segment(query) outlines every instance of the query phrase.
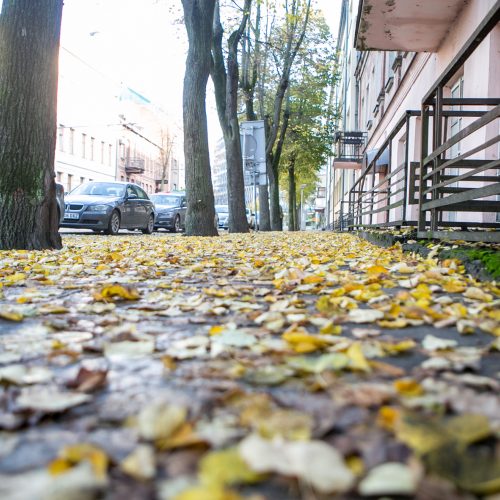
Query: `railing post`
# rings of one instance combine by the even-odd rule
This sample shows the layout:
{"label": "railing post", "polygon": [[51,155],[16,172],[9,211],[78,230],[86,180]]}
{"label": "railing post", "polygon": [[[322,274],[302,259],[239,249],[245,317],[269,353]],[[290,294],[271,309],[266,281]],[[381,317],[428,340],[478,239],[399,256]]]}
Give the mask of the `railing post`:
{"label": "railing post", "polygon": [[422,232],[426,230],[426,214],[423,209],[423,205],[425,201],[425,197],[424,193],[426,181],[423,179],[427,171],[427,167],[424,161],[428,153],[428,142],[429,122],[428,105],[423,102],[421,110],[421,154],[420,165],[419,188],[419,202],[418,225],[418,231]]}
{"label": "railing post", "polygon": [[372,181],[371,192],[371,202],[370,206],[369,223],[371,226],[373,223],[373,219],[374,201],[374,197],[375,177],[375,165],[373,165]]}
{"label": "railing post", "polygon": [[[434,120],[433,124],[434,132],[433,150],[435,150],[441,146],[442,142],[442,110],[443,102],[442,104],[443,94],[443,87],[439,85],[436,92],[436,99],[434,111]],[[431,231],[437,231],[439,210],[434,208],[435,209],[431,209]],[[439,172],[432,175],[432,186],[438,185],[439,180]],[[433,161],[433,170],[437,169],[440,163],[441,155],[438,155]],[[433,190],[431,197],[433,199],[439,199],[439,194],[437,190]]]}
{"label": "railing post", "polygon": [[406,117],[405,123],[406,131],[406,136],[404,157],[403,184],[403,197],[402,216],[401,218],[403,227],[406,224],[406,209],[408,202],[408,186],[409,178],[408,180],[409,162],[409,149],[410,127],[410,113],[407,112]]}
{"label": "railing post", "polygon": [[[392,177],[390,177],[386,180],[387,188],[386,204],[388,208],[391,204],[391,189]],[[390,140],[389,145],[389,152],[388,165],[386,177],[390,176],[392,169],[392,140]],[[386,223],[389,224],[390,220],[390,211],[389,207],[386,211]]]}

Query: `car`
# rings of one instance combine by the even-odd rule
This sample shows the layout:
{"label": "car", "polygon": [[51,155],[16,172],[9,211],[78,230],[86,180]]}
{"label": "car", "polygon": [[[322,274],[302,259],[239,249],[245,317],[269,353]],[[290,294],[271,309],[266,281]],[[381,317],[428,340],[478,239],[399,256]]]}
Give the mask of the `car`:
{"label": "car", "polygon": [[57,182],[55,183],[56,189],[56,195],[57,209],[59,225],[63,222],[64,218],[65,207],[64,196],[64,186]]}
{"label": "car", "polygon": [[156,215],[154,227],[156,231],[161,228],[174,232],[179,232],[185,228],[185,221],[187,205],[185,193],[183,192],[169,192],[163,193],[159,193],[151,194],[150,197],[155,206]]}
{"label": "car", "polygon": [[217,224],[215,225],[219,228],[223,228],[227,229],[228,227],[229,210],[228,205],[215,205],[216,218]]}
{"label": "car", "polygon": [[112,235],[117,234],[121,228],[130,229],[139,229],[146,234],[150,234],[154,231],[155,210],[152,202],[144,190],[136,184],[124,182],[101,182],[93,181],[84,183],[77,187],[66,196],[64,218],[61,227],[79,229],[90,229],[96,232],[102,232]]}
{"label": "car", "polygon": [[[245,210],[248,226],[250,229],[254,229],[255,223],[254,218],[255,214],[248,208],[245,209]],[[228,215],[224,222],[222,226],[223,229],[228,230],[229,226],[229,215]]]}

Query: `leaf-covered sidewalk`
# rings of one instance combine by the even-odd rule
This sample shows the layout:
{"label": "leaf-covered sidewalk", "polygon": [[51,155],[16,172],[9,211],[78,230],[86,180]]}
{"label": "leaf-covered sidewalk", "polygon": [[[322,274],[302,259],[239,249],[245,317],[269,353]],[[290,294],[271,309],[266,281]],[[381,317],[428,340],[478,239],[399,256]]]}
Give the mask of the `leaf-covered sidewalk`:
{"label": "leaf-covered sidewalk", "polygon": [[356,237],[323,232],[235,235],[212,238],[131,235],[115,237],[85,235],[64,237],[65,249],[57,252],[0,252],[0,498],[21,500],[74,498],[203,500],[351,498],[400,495],[424,499],[472,498],[500,492],[500,325],[499,290],[494,283],[479,283],[466,276],[458,261],[425,260],[402,253],[398,247],[382,249]]}

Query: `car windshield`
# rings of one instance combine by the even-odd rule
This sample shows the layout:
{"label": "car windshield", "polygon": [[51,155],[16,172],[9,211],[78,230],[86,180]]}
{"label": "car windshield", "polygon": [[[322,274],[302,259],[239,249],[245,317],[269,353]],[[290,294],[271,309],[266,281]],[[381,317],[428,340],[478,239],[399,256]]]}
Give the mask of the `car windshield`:
{"label": "car windshield", "polygon": [[221,213],[228,213],[228,206],[224,205],[216,205],[215,208],[216,213],[220,214]]}
{"label": "car windshield", "polygon": [[102,196],[109,197],[120,197],[124,196],[125,192],[125,185],[114,183],[107,183],[94,182],[82,184],[74,189],[70,194],[71,196],[76,195]]}
{"label": "car windshield", "polygon": [[180,206],[181,197],[171,195],[155,194],[151,194],[150,197],[154,204],[175,207]]}

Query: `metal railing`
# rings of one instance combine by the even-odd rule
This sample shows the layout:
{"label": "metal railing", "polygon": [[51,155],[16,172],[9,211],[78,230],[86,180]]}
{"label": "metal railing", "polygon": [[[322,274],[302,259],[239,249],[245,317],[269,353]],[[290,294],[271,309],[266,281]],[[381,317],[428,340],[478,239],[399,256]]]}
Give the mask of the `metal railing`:
{"label": "metal railing", "polygon": [[365,147],[367,134],[366,132],[356,131],[337,131],[334,136],[335,144],[335,150],[334,161],[339,162],[361,162],[363,157],[363,152]]}
{"label": "metal railing", "polygon": [[[500,233],[484,230],[500,228],[495,216],[500,210],[500,202],[493,197],[500,195],[499,157],[500,145],[500,98],[471,99],[467,98],[443,98],[443,88],[440,84],[429,102],[424,103],[422,110],[422,157],[419,175],[419,237],[458,239],[477,241],[500,241]],[[474,120],[448,138],[449,120]],[[478,228],[483,230],[474,231],[466,231],[470,228]],[[460,230],[441,230],[445,228],[460,228]]]}
{"label": "metal railing", "polygon": [[[415,170],[418,164],[409,160],[409,150],[408,143],[412,127],[413,117],[419,116],[420,112],[409,109],[399,121],[385,141],[375,154],[354,184],[349,192],[349,211],[352,222],[350,226],[351,229],[359,229],[365,227],[396,227],[417,225],[417,221],[408,219],[408,206],[417,202],[415,194]],[[399,137],[402,129],[407,139],[404,151],[404,158],[398,166],[393,163],[393,144]],[[381,164],[381,160],[384,155],[386,163]]]}

